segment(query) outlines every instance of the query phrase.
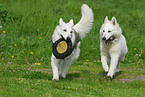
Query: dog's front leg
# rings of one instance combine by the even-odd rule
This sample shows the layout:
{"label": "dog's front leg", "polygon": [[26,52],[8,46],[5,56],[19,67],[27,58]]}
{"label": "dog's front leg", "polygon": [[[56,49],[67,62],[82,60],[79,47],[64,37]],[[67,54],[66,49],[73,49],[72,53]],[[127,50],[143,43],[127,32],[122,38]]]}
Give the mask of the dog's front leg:
{"label": "dog's front leg", "polygon": [[106,73],[107,71],[108,73],[108,69],[107,60],[107,56],[103,55],[101,55],[101,59],[102,65]]}
{"label": "dog's front leg", "polygon": [[59,81],[59,77],[58,68],[59,67],[58,60],[55,58],[51,58],[51,64],[53,72],[53,79],[51,80],[54,80]]}
{"label": "dog's front leg", "polygon": [[109,77],[113,78],[113,75],[115,75],[115,70],[116,70],[119,58],[119,55],[117,54],[112,54],[111,57],[111,62],[109,71],[107,75],[107,77]]}

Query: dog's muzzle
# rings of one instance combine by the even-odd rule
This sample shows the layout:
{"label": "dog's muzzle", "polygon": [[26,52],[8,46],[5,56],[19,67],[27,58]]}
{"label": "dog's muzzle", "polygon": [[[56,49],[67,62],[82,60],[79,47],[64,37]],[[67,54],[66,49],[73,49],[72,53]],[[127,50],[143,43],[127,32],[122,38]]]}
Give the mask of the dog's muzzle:
{"label": "dog's muzzle", "polygon": [[106,40],[105,36],[104,38],[103,36],[102,40]]}
{"label": "dog's muzzle", "polygon": [[112,36],[110,38],[106,40],[106,37],[103,37],[102,40],[104,40],[106,44],[106,45],[110,45],[108,44],[113,41],[115,38],[116,37]]}

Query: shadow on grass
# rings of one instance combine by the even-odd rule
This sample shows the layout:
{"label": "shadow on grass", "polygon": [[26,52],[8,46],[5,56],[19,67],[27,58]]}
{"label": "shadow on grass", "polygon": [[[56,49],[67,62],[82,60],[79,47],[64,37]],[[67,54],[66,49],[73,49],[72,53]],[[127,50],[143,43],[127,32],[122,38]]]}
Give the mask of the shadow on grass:
{"label": "shadow on grass", "polygon": [[66,79],[67,80],[80,79],[89,78],[91,74],[91,71],[89,70],[82,70],[82,72],[80,73],[68,73],[66,77],[67,78],[60,78],[64,80]]}
{"label": "shadow on grass", "polygon": [[68,74],[67,74],[66,78],[64,78],[60,77],[61,80],[70,80],[75,79],[80,77],[80,74],[78,73],[70,73]]}
{"label": "shadow on grass", "polygon": [[[101,80],[109,79],[107,77],[107,74],[108,72],[103,71],[99,73],[100,77],[100,81]],[[109,78],[110,81],[111,79],[111,81],[121,74],[122,74],[123,71],[122,71],[115,73],[116,74],[112,77],[114,78]]]}

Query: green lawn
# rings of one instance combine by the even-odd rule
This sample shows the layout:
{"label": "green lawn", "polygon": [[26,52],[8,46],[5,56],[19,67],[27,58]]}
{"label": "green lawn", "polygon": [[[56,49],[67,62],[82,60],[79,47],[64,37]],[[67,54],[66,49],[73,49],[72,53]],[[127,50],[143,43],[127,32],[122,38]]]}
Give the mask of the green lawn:
{"label": "green lawn", "polygon": [[[76,97],[84,96],[97,97],[95,96],[102,97],[145,97],[145,30],[145,1],[143,0],[78,0],[55,0],[55,2],[51,0],[0,0],[0,26],[3,26],[0,29],[0,97],[36,97],[40,96],[45,97],[65,97],[78,96]],[[81,40],[81,51],[79,59],[70,67],[66,79],[60,78],[59,82],[52,81],[52,76],[51,61],[50,59],[52,51],[51,46],[48,42],[52,35],[55,28],[58,24],[60,18],[63,18],[64,22],[69,22],[70,18],[74,20],[75,24],[80,20],[81,16],[81,5],[85,3],[91,7],[94,13],[94,22],[93,27],[89,34],[85,38]],[[108,80],[101,80],[105,74],[100,61],[100,47],[99,32],[100,28],[103,23],[106,16],[110,19],[114,16],[116,17],[117,21],[122,29],[123,33],[126,38],[128,47],[129,50],[125,59],[125,62],[121,63],[121,71],[117,75],[112,81]]]}

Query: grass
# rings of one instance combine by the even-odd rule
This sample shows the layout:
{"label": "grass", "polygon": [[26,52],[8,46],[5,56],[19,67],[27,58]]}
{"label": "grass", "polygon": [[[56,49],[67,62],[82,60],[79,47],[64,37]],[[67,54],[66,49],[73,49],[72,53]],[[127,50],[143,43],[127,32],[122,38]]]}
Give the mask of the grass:
{"label": "grass", "polygon": [[[55,3],[51,0],[23,0],[0,0],[0,26],[4,26],[0,30],[0,76],[0,96],[5,97],[10,96],[14,97],[18,96],[22,97],[31,96],[29,97],[41,96],[46,97],[53,96],[51,97],[68,96],[94,96],[103,97],[107,96],[120,97],[124,96],[131,97],[144,97],[145,85],[145,43],[145,35],[144,31],[145,19],[145,1],[143,0],[137,1],[139,0],[117,0],[84,0],[86,1],[78,0],[73,0],[69,1],[65,0],[55,0]],[[90,33],[85,38],[81,40],[81,53],[79,58],[69,69],[66,79],[60,78],[60,82],[55,82],[51,80],[52,78],[51,61],[50,59],[52,51],[51,50],[51,44],[47,44],[52,35],[55,28],[58,24],[59,18],[63,17],[63,20],[67,22],[72,18],[76,24],[80,20],[81,16],[81,12],[80,8],[83,3],[87,4],[93,9],[95,19],[93,27]],[[126,38],[129,51],[125,59],[125,62],[121,63],[121,71],[117,75],[113,81],[105,80],[101,80],[105,74],[101,65],[100,59],[99,36],[99,30],[104,21],[106,14],[110,19],[114,16],[116,17],[117,21],[122,29],[123,34]]]}

